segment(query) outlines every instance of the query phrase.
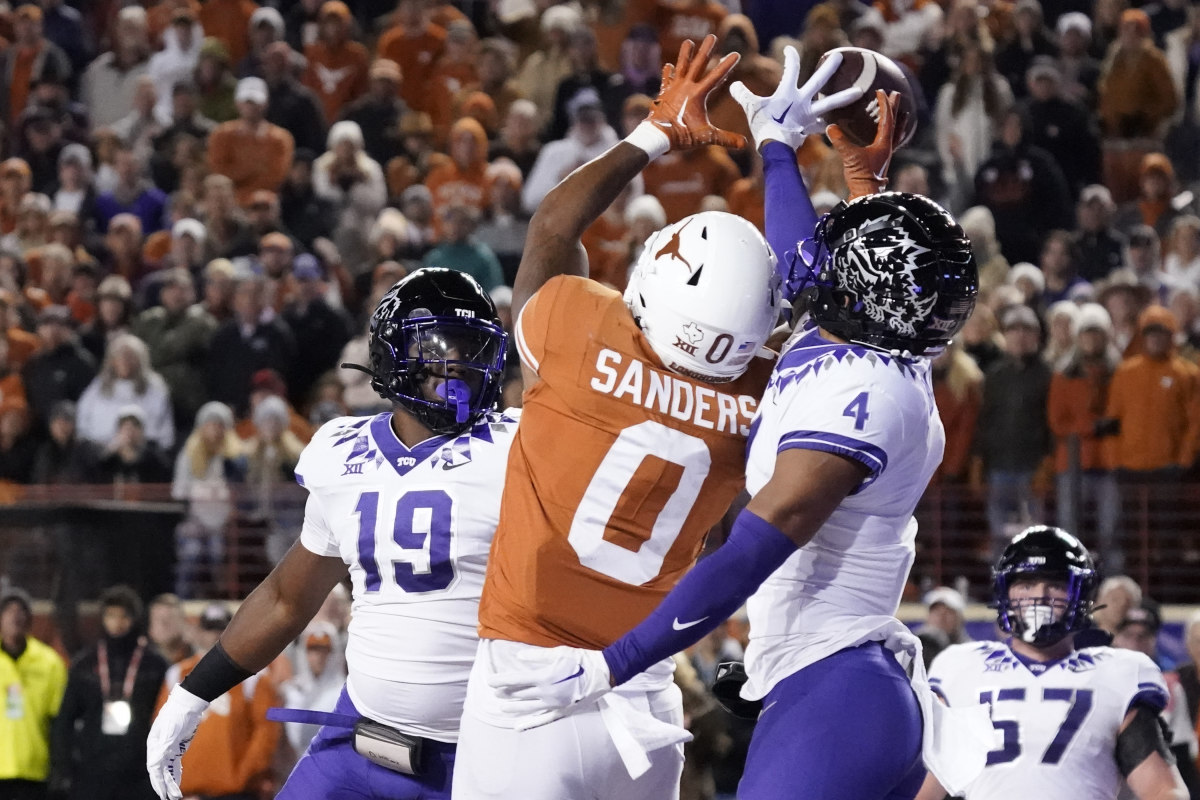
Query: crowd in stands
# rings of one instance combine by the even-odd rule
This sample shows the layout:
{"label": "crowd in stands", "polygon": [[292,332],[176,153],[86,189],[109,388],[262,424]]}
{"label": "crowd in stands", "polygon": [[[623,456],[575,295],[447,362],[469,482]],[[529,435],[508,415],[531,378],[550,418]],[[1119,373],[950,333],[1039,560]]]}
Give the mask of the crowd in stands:
{"label": "crowd in stands", "polygon": [[[167,483],[189,509],[177,532],[177,593],[190,599],[203,572],[218,582],[235,487],[267,497],[269,486],[287,480],[314,427],[339,415],[385,410],[365,375],[336,366],[366,361],[366,320],[382,292],[421,264],[465,270],[481,282],[510,326],[511,287],[532,211],[561,178],[620,139],[642,119],[659,87],[660,67],[687,37],[718,36],[717,54],[743,55],[730,78],[768,95],[779,81],[783,45],[800,49],[802,82],[827,50],[849,44],[877,49],[897,60],[909,78],[919,112],[918,136],[893,161],[890,188],[931,195],[961,219],[980,263],[981,302],[961,338],[934,362],[934,387],[948,436],[937,484],[975,489],[986,503],[990,542],[980,539],[984,561],[1025,524],[1052,516],[1100,551],[1109,575],[1122,570],[1121,500],[1130,486],[1176,487],[1195,478],[1200,438],[1200,74],[1200,8],[1186,0],[774,0],[455,0],[40,0],[0,7],[0,493],[12,497],[22,484]],[[711,147],[669,154],[655,161],[584,236],[593,277],[621,291],[649,233],[702,208],[727,210],[763,225],[763,174],[755,153]],[[161,679],[176,680],[226,617],[207,611],[194,638],[154,633],[181,613],[169,598],[150,606],[151,648],[140,657],[131,730],[147,724]],[[846,195],[840,161],[822,137],[810,136],[796,156],[819,211]],[[45,672],[85,732],[104,724],[96,688],[56,667]],[[321,648],[336,673],[341,626],[306,633],[294,674],[320,675]],[[230,701],[248,707],[330,686],[276,674]],[[123,762],[67,741],[80,730],[57,722],[40,760],[66,751],[119,768]],[[257,762],[198,794],[256,793],[269,767]],[[141,644],[106,610],[104,630],[123,673]],[[748,134],[742,110],[723,92],[710,105],[716,124]],[[280,732],[268,727],[234,743],[239,759],[272,751]],[[102,601],[136,622],[141,610],[119,591]],[[41,715],[59,707],[49,685],[27,696]],[[735,652],[743,632],[732,628],[708,647]],[[713,796],[712,771],[696,776],[698,797]],[[692,717],[712,711],[701,692]],[[701,680],[713,659],[692,659]],[[312,732],[287,732],[296,749]],[[521,402],[515,379],[504,398]]]}

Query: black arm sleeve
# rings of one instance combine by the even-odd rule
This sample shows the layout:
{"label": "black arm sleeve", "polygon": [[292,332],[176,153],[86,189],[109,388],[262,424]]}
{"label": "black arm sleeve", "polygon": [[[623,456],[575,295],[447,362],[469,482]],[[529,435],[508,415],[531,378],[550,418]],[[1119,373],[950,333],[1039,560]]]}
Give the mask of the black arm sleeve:
{"label": "black arm sleeve", "polygon": [[182,681],[182,687],[203,700],[210,702],[231,689],[255,673],[246,670],[232,660],[218,641],[201,659],[197,665]]}
{"label": "black arm sleeve", "polygon": [[1158,710],[1142,703],[1136,703],[1133,708],[1135,716],[1128,726],[1118,735],[1115,756],[1118,768],[1123,777],[1127,777],[1144,761],[1154,753],[1160,754],[1168,764],[1174,764],[1175,760],[1169,746],[1170,735]]}

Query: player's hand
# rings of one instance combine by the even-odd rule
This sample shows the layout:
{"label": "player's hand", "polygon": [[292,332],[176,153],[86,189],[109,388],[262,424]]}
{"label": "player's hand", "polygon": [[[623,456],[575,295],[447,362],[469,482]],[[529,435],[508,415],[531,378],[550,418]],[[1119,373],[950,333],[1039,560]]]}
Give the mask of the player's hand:
{"label": "player's hand", "polygon": [[210,703],[197,697],[179,685],[173,688],[155,720],[147,739],[147,769],[153,789],[161,800],[181,800],[183,796],[180,787],[182,756],[195,735],[203,714]]}
{"label": "player's hand", "polygon": [[850,141],[838,125],[832,124],[827,127],[827,135],[843,162],[844,174],[851,199],[884,191],[888,183],[887,174],[899,134],[895,126],[901,96],[895,91],[889,96],[882,90],[876,90],[876,102],[879,112],[876,134],[872,143],[861,147]]}
{"label": "player's hand", "polygon": [[830,111],[847,105],[861,98],[863,90],[857,87],[851,87],[819,100],[814,99],[840,65],[843,57],[841,53],[831,53],[802,87],[797,88],[800,65],[799,54],[793,46],[784,49],[784,65],[782,78],[774,93],[768,97],[761,97],[753,93],[740,81],[730,86],[730,93],[745,111],[756,146],[760,148],[767,141],[780,141],[796,149],[802,144],[806,136],[823,130],[822,116]]}
{"label": "player's hand", "polygon": [[745,146],[744,136],[715,127],[708,118],[707,101],[712,92],[723,83],[740,58],[738,53],[729,53],[709,70],[708,62],[717,38],[710,34],[703,40],[698,49],[690,39],[684,41],[675,64],[664,64],[661,87],[646,120],[669,138],[671,150],[686,149],[702,145],[714,144],[736,149]]}
{"label": "player's hand", "polygon": [[540,723],[556,718],[573,706],[595,700],[612,689],[610,671],[601,651],[564,646],[552,648],[553,658],[546,663],[516,671],[495,673],[489,679],[489,684],[501,698],[511,701],[514,708],[522,717],[542,717]]}

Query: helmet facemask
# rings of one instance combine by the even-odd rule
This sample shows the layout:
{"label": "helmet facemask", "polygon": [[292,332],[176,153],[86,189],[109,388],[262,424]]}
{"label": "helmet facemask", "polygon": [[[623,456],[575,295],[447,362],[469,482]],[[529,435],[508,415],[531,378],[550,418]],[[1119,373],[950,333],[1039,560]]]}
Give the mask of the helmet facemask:
{"label": "helmet facemask", "polygon": [[371,368],[374,375],[373,386],[380,394],[398,403],[435,433],[452,434],[466,429],[482,414],[494,406],[499,395],[504,372],[506,335],[500,327],[485,320],[431,316],[427,309],[416,309],[404,321],[384,320],[371,339]]}
{"label": "helmet facemask", "polygon": [[[1092,603],[1083,596],[1088,586],[1094,582],[1094,572],[1071,569],[1065,574],[1017,570],[997,575],[995,589],[997,599],[998,623],[1001,630],[1035,647],[1042,648],[1053,646],[1068,636],[1087,627]],[[1066,598],[1030,597],[1014,600],[1010,596],[1010,591],[1015,582],[1041,577],[1050,582],[1063,583],[1066,588]]]}

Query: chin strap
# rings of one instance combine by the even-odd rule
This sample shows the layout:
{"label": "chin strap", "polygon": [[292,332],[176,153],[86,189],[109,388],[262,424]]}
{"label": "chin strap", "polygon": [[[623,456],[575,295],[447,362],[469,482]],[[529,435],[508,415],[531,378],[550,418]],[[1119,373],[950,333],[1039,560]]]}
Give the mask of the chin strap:
{"label": "chin strap", "polygon": [[454,410],[456,423],[461,425],[469,420],[471,413],[471,390],[468,384],[461,380],[449,378],[436,388],[436,393]]}

